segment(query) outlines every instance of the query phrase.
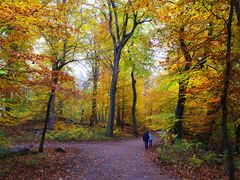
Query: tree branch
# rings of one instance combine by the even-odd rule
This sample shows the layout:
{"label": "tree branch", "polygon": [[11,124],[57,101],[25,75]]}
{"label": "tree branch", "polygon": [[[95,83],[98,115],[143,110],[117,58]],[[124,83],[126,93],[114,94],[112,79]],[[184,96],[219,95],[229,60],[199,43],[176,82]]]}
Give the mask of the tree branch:
{"label": "tree branch", "polygon": [[113,31],[112,22],[112,15],[111,4],[111,0],[108,1],[109,13],[109,29],[112,40],[113,41],[114,49],[117,47],[116,38]]}
{"label": "tree branch", "polygon": [[118,18],[118,14],[116,10],[116,8],[115,1],[111,0],[111,2],[114,14],[115,22],[116,33],[117,39],[117,43],[121,42],[120,41],[120,36],[119,25]]}

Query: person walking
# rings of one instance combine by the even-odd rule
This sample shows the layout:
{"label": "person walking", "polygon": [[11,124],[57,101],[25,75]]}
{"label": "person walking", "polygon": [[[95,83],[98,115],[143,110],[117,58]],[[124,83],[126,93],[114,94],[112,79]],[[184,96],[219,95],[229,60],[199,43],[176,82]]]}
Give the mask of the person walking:
{"label": "person walking", "polygon": [[152,144],[153,136],[150,130],[149,132],[149,141],[148,139],[149,143],[149,147],[152,147]]}
{"label": "person walking", "polygon": [[148,149],[149,133],[147,130],[143,135],[143,140],[145,144],[145,149]]}

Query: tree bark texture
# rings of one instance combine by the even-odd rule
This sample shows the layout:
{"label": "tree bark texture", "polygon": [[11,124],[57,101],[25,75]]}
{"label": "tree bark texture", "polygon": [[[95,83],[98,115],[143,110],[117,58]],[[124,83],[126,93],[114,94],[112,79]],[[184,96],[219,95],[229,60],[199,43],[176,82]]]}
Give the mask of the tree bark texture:
{"label": "tree bark texture", "polygon": [[[138,12],[133,11],[131,16],[130,17],[129,12],[124,12],[123,17],[123,23],[121,27],[120,28],[119,17],[119,13],[117,5],[116,7],[116,2],[113,0],[108,0],[108,13],[109,17],[108,20],[109,30],[111,37],[114,49],[114,57],[113,70],[111,86],[110,93],[110,110],[109,114],[107,130],[106,134],[109,136],[113,136],[114,117],[115,111],[116,88],[118,78],[119,64],[120,59],[122,50],[128,41],[134,33],[135,30],[137,26],[143,23],[148,22],[150,21],[148,20],[141,20],[140,16],[139,18],[138,16]],[[131,9],[131,3],[126,3],[124,8],[128,8]],[[129,21],[130,23],[129,19],[133,22],[130,25]]]}
{"label": "tree bark texture", "polygon": [[53,96],[51,98],[50,106],[49,119],[48,124],[48,128],[52,130],[53,128],[54,130],[54,124],[56,117],[55,105],[56,97],[56,86],[58,81],[58,77],[57,77],[58,75],[57,74],[52,76],[55,76],[52,79],[52,86],[51,95],[49,96]]}
{"label": "tree bark texture", "polygon": [[114,53],[114,64],[112,77],[110,93],[110,110],[109,114],[107,132],[107,136],[113,136],[114,119],[115,111],[115,107],[116,93],[117,87],[116,89],[118,77],[119,65],[120,57],[122,48],[121,50],[116,50]]}
{"label": "tree bark texture", "polygon": [[91,115],[90,122],[89,126],[93,127],[94,126],[94,122],[97,121],[97,89],[98,73],[98,65],[96,59],[93,63],[92,67],[93,79],[93,87],[92,102],[92,111]]}
{"label": "tree bark texture", "polygon": [[[178,101],[177,104],[175,114],[176,112],[176,118],[180,119],[179,120],[175,125],[174,129],[174,133],[178,134],[178,138],[182,138],[183,134],[183,118],[184,110],[186,99],[186,92],[189,79],[187,76],[186,78],[182,79],[179,83]],[[180,31],[180,36],[179,40],[180,42],[181,50],[184,56],[186,63],[185,61],[185,66],[183,70],[183,73],[189,70],[192,60],[192,58],[190,54],[183,38],[184,28],[181,28]]]}
{"label": "tree bark texture", "polygon": [[137,98],[136,85],[136,81],[134,75],[134,71],[131,72],[132,85],[133,95],[132,110],[132,123],[133,133],[137,135],[137,131],[136,116],[136,106]]}
{"label": "tree bark texture", "polygon": [[54,97],[55,92],[53,89],[49,97],[49,99],[47,105],[47,109],[45,121],[43,130],[41,139],[39,147],[39,152],[43,152],[45,139],[45,136],[47,129],[50,117],[51,106],[53,99],[53,95]]}
{"label": "tree bark texture", "polygon": [[226,62],[226,66],[224,80],[224,85],[221,99],[222,111],[222,128],[223,138],[225,146],[227,152],[228,164],[229,178],[230,180],[234,180],[235,179],[235,175],[234,162],[233,152],[229,138],[227,130],[228,110],[228,99],[229,87],[231,72],[231,45],[232,29],[233,9],[233,1],[231,1],[229,16],[228,22],[227,25],[227,43]]}

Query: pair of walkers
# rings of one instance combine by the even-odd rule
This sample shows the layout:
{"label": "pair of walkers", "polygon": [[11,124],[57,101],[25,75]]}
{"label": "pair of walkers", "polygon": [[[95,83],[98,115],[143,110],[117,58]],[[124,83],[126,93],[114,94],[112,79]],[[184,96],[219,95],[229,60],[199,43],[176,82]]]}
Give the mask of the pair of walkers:
{"label": "pair of walkers", "polygon": [[153,137],[151,131],[146,131],[143,135],[143,140],[145,144],[145,149],[149,149],[147,148],[152,147],[152,143]]}

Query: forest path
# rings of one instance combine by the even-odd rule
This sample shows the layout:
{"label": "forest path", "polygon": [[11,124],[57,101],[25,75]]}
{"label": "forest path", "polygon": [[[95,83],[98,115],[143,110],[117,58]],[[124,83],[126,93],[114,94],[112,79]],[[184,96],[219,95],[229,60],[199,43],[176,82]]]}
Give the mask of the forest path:
{"label": "forest path", "polygon": [[[55,142],[50,143],[46,143],[46,146],[61,146],[66,148],[66,152],[70,148],[79,150],[80,153],[76,153],[74,157],[71,162],[67,164],[67,167],[70,172],[68,177],[64,177],[63,179],[70,179],[93,180],[120,180],[150,180],[169,179],[165,176],[161,176],[159,168],[149,159],[150,154],[150,150],[145,150],[142,138],[131,138],[129,139],[114,141],[90,142],[55,143]],[[156,146],[158,142],[156,138],[152,145]]]}

